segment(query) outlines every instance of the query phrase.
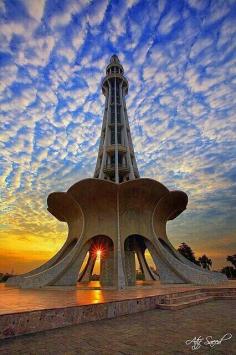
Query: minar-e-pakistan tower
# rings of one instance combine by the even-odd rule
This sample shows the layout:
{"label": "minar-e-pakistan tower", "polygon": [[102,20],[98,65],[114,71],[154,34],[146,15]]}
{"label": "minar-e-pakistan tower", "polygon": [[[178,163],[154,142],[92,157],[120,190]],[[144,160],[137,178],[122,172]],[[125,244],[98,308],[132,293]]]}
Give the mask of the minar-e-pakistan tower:
{"label": "minar-e-pakistan tower", "polygon": [[[223,274],[202,269],[185,258],[174,248],[168,239],[166,232],[166,223],[175,218],[186,209],[188,198],[183,191],[170,191],[158,181],[146,178],[140,178],[134,152],[126,107],[125,98],[128,92],[128,82],[124,75],[124,71],[117,56],[113,55],[106,69],[106,75],[102,83],[102,91],[106,99],[98,154],[94,177],[82,180],[71,186],[67,192],[54,192],[48,196],[48,211],[60,221],[68,224],[68,236],[66,242],[58,253],[46,263],[33,271],[22,275],[10,278],[6,284],[27,288],[35,288],[49,286],[72,286],[81,281],[88,281],[93,271],[96,259],[100,256],[100,280],[101,286],[111,286],[120,289],[136,283],[135,255],[146,280],[159,280],[163,283],[173,283],[214,284],[227,280]],[[150,269],[145,258],[146,248],[150,253],[157,269],[158,275]]]}

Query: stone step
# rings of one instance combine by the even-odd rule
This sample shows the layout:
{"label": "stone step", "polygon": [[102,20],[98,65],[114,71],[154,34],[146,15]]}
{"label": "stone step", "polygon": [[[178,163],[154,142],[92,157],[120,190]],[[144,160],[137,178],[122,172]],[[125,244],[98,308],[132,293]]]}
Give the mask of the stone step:
{"label": "stone step", "polygon": [[209,297],[204,297],[196,299],[190,300],[192,301],[183,302],[168,304],[161,304],[157,305],[158,310],[159,309],[166,310],[177,310],[185,308],[196,305],[213,300],[214,298],[215,297],[211,297],[207,296]]}
{"label": "stone step", "polygon": [[202,291],[204,292],[211,293],[215,293],[220,292],[225,294],[228,293],[236,293],[236,288],[203,288]]}
{"label": "stone step", "polygon": [[235,290],[231,291],[214,290],[213,290],[211,291],[204,291],[206,294],[211,295],[219,295],[224,294],[222,295],[227,295],[231,296],[232,295],[236,295],[236,291]]}
{"label": "stone step", "polygon": [[201,292],[202,294],[201,290],[196,290],[198,291],[193,290],[192,292],[188,291],[184,292],[186,291],[175,293],[173,293],[165,295],[165,294],[161,296],[161,300],[162,300],[164,304],[166,300],[176,299],[184,297],[192,297],[196,295],[198,296]]}
{"label": "stone step", "polygon": [[201,293],[202,291],[201,289],[197,289],[195,290],[185,290],[181,292],[173,292],[169,294],[168,295],[169,298],[173,298],[174,296],[174,298],[178,297],[182,297],[184,295],[193,295]]}
{"label": "stone step", "polygon": [[182,294],[180,297],[179,295],[175,297],[170,297],[172,298],[167,297],[164,299],[163,300],[163,304],[173,304],[186,302],[198,299],[200,299],[207,296],[209,296],[204,293],[200,292],[199,293],[191,294]]}
{"label": "stone step", "polygon": [[236,299],[236,295],[216,295],[218,296],[213,296],[213,299],[216,300],[229,300],[233,299],[232,300]]}

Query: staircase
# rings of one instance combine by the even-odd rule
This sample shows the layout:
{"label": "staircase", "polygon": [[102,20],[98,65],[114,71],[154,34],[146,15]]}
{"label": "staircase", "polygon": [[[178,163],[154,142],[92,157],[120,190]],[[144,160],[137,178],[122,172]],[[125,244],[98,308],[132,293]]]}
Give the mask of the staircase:
{"label": "staircase", "polygon": [[185,308],[214,300],[231,300],[236,299],[236,288],[218,288],[220,289],[214,288],[215,289],[207,288],[201,288],[201,289],[172,293],[167,295],[163,295],[160,300],[157,306],[158,309],[169,310],[177,310]]}

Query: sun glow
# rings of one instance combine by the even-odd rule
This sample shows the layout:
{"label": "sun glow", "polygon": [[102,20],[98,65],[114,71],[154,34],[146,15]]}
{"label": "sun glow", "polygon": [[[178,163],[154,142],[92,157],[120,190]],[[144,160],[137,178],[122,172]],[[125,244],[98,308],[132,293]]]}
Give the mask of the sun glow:
{"label": "sun glow", "polygon": [[96,252],[97,257],[100,259],[102,252],[99,248]]}

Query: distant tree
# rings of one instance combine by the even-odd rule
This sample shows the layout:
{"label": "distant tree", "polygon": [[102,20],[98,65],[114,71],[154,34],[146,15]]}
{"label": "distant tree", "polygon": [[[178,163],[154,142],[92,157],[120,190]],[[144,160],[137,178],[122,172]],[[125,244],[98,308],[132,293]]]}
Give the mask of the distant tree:
{"label": "distant tree", "polygon": [[227,259],[226,260],[232,263],[235,269],[236,267],[236,254],[235,254],[231,256],[227,256]]}
{"label": "distant tree", "polygon": [[179,252],[186,258],[192,262],[198,265],[199,265],[199,263],[196,259],[194,253],[191,248],[190,246],[189,246],[185,243],[181,243],[181,244],[178,249]]}
{"label": "distant tree", "polygon": [[5,274],[1,273],[0,274],[0,282],[2,283],[7,281],[8,279],[9,278],[13,276],[12,274],[6,273]]}
{"label": "distant tree", "polygon": [[227,267],[222,268],[221,272],[225,274],[228,278],[235,278],[236,276],[236,269],[234,267],[230,266],[225,266]]}
{"label": "distant tree", "polygon": [[198,260],[199,262],[199,263],[204,269],[208,269],[209,270],[212,265],[212,260],[210,259],[204,254],[201,258],[200,256]]}

